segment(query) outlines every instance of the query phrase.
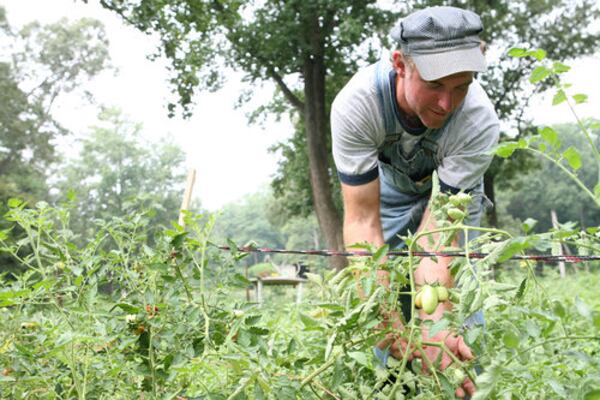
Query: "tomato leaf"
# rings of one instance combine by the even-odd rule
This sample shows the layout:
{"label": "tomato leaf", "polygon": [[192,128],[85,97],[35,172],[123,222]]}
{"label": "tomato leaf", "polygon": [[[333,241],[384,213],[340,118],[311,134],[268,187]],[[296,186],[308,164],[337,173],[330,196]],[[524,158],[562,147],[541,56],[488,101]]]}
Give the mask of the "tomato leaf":
{"label": "tomato leaf", "polygon": [[553,71],[557,74],[561,74],[567,72],[571,69],[571,67],[563,63],[557,61],[553,63]]}
{"label": "tomato leaf", "polygon": [[520,301],[524,295],[527,283],[527,278],[524,278],[519,286],[519,287],[516,294],[515,293],[514,301],[515,303]]}
{"label": "tomato leaf", "polygon": [[584,395],[583,399],[586,400],[600,400],[600,389],[594,389],[590,391],[589,391]]}
{"label": "tomato leaf", "polygon": [[581,157],[578,151],[572,146],[565,150],[562,155],[567,161],[572,169],[577,170],[581,168],[582,164]]}
{"label": "tomato leaf", "polygon": [[434,336],[438,333],[442,331],[447,329],[450,324],[449,320],[445,318],[442,318],[431,326],[429,333],[429,336]]}
{"label": "tomato leaf", "polygon": [[253,334],[263,336],[261,335],[266,335],[270,332],[269,329],[262,327],[252,326],[248,328],[248,332],[252,333]]}
{"label": "tomato leaf", "polygon": [[305,327],[306,329],[311,330],[317,330],[321,328],[319,322],[311,317],[303,313],[299,313],[299,316],[302,323]]}
{"label": "tomato leaf", "polygon": [[132,314],[136,314],[140,312],[141,308],[132,305],[127,303],[118,303],[113,306],[110,310],[111,313],[115,308],[119,308],[126,312],[127,313]]}
{"label": "tomato leaf", "polygon": [[330,355],[337,336],[337,332],[334,332],[328,339],[325,351],[325,360],[327,360],[328,359]]}
{"label": "tomato leaf", "polygon": [[551,146],[556,148],[560,147],[560,141],[558,137],[558,133],[553,129],[550,127],[544,127],[540,129],[538,129],[538,133],[542,136],[543,140]]}
{"label": "tomato leaf", "polygon": [[560,301],[556,300],[553,303],[553,311],[555,315],[562,319],[566,316],[566,311],[563,305]]}
{"label": "tomato leaf", "polygon": [[518,253],[524,250],[527,246],[522,242],[514,239],[509,241],[507,245],[502,249],[502,252],[497,261],[500,263],[508,260]]}
{"label": "tomato leaf", "polygon": [[260,320],[262,317],[259,315],[250,315],[245,318],[244,322],[247,326],[251,326],[257,324]]}
{"label": "tomato leaf", "polygon": [[568,99],[565,92],[563,91],[565,90],[559,89],[555,95],[554,95],[552,103],[553,106],[556,105],[560,104]]}
{"label": "tomato leaf", "polygon": [[381,247],[373,254],[372,258],[374,262],[377,262],[387,254],[389,250],[389,246],[390,245],[386,244]]}
{"label": "tomato leaf", "polygon": [[503,342],[507,348],[516,349],[519,345],[520,339],[518,334],[511,330],[508,330],[504,333],[503,338]]}
{"label": "tomato leaf", "polygon": [[499,156],[499,157],[506,158],[510,157],[517,148],[519,148],[518,143],[514,142],[505,142],[498,145],[495,150],[495,154]]}
{"label": "tomato leaf", "polygon": [[557,394],[562,398],[568,398],[568,395],[564,388],[564,387],[554,380],[549,380],[548,383],[553,390]]}
{"label": "tomato leaf", "polygon": [[600,312],[594,312],[592,316],[593,322],[594,327],[599,328],[600,328]]}
{"label": "tomato leaf", "polygon": [[[448,378],[443,374],[439,374],[438,377],[440,381],[443,391],[444,394],[444,398],[455,398],[455,392],[456,388]],[[449,373],[449,370],[445,370],[448,371]]]}
{"label": "tomato leaf", "polygon": [[23,201],[19,199],[15,198],[10,198],[7,204],[9,208],[17,208],[23,204]]}
{"label": "tomato leaf", "polygon": [[522,48],[511,48],[508,52],[507,54],[511,57],[519,58],[524,57],[526,57],[528,54],[527,50]]}
{"label": "tomato leaf", "polygon": [[526,53],[531,56],[532,56],[538,60],[539,61],[541,61],[546,58],[546,51],[542,49],[534,49],[536,50],[531,50]]}
{"label": "tomato leaf", "polygon": [[543,66],[537,66],[531,73],[529,80],[532,83],[537,83],[543,80],[549,76],[551,72],[547,67]]}
{"label": "tomato leaf", "polygon": [[522,228],[525,233],[529,233],[535,226],[537,224],[537,220],[536,220],[532,218],[528,218],[523,222],[522,227]]}
{"label": "tomato leaf", "polygon": [[577,95],[573,95],[573,98],[577,105],[578,104],[584,103],[587,101],[588,97],[587,95],[583,94],[575,94]]}
{"label": "tomato leaf", "polygon": [[356,352],[348,352],[348,356],[354,360],[359,364],[365,367],[370,368],[371,368],[369,361],[369,360],[366,353],[362,352],[354,351]]}

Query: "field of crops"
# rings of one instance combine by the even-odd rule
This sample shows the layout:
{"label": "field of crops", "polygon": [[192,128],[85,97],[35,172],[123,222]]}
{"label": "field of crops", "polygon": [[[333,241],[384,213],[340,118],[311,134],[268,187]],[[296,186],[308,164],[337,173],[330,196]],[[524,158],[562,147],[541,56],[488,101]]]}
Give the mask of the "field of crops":
{"label": "field of crops", "polygon": [[[580,269],[561,280],[556,273],[556,266],[546,265],[544,276],[535,276],[534,265],[498,261],[515,250],[514,243],[523,243],[523,237],[501,241],[492,233],[481,241],[483,248],[494,243],[491,255],[480,261],[457,258],[453,268],[462,288],[454,290],[455,311],[433,325],[414,319],[406,322],[404,333],[418,347],[423,345],[419,332],[426,327],[432,333],[450,328],[461,332],[477,356],[475,362],[455,362],[447,371],[421,374],[419,360],[390,359],[385,369],[373,355],[373,347],[387,332],[376,328],[381,321],[379,304],[394,303],[398,293],[386,291],[375,283],[374,268],[386,249],[338,273],[312,274],[301,305],[294,304],[292,291],[266,292],[263,306],[244,300],[247,283],[238,262],[245,254],[219,252],[207,241],[215,219],[187,216],[187,232],[181,228],[157,232],[151,230],[144,212],[108,222],[98,221],[94,240],[81,245],[69,230],[69,209],[52,208],[43,203],[32,209],[15,200],[6,218],[24,233],[17,243],[2,235],[2,251],[18,259],[23,269],[6,274],[0,296],[0,398],[15,399],[122,399],[145,398],[184,399],[352,399],[451,398],[462,376],[472,376],[477,386],[476,398],[529,399],[597,399],[600,394],[600,298],[597,293],[600,281],[597,265],[589,264],[590,273]],[[405,283],[417,257],[402,257],[387,262],[395,288]],[[486,325],[462,331],[463,321],[476,310],[484,310]],[[484,369],[477,377],[475,365]],[[527,240],[543,240],[530,234]],[[360,296],[355,286],[360,282]]]}

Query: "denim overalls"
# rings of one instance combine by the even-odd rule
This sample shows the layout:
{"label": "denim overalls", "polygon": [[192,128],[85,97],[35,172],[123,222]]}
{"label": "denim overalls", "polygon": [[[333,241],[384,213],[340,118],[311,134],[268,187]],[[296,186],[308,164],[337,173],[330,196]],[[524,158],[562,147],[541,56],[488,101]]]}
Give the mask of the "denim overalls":
{"label": "denim overalls", "polygon": [[[399,124],[395,109],[396,101],[393,94],[389,63],[381,60],[376,67],[376,84],[379,103],[384,119],[386,138],[379,150],[380,202],[381,220],[384,239],[392,248],[402,247],[403,243],[397,235],[405,235],[408,231],[416,233],[429,199],[432,187],[432,174],[439,166],[441,161],[438,155],[438,141],[444,132],[444,128],[427,130],[408,154],[404,153],[400,140],[403,135],[408,135]],[[483,205],[483,180],[480,184],[470,192],[473,200],[468,210],[467,225],[479,226]],[[471,231],[469,238],[473,239],[477,234]]]}

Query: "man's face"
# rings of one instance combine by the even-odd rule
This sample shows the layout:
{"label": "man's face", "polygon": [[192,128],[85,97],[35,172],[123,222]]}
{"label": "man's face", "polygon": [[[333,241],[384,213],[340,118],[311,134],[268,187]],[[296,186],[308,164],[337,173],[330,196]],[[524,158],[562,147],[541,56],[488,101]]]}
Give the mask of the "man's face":
{"label": "man's face", "polygon": [[455,74],[433,81],[426,81],[422,79],[418,71],[414,65],[405,65],[403,69],[402,78],[397,87],[397,99],[401,109],[409,115],[418,117],[427,128],[440,128],[456,108],[461,104],[468,92],[469,86],[473,80],[473,72],[463,72]]}

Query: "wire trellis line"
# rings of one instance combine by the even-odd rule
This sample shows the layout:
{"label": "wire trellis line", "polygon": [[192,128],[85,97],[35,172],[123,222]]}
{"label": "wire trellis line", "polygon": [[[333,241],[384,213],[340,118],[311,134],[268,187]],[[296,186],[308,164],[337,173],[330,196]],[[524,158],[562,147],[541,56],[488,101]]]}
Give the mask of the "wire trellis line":
{"label": "wire trellis line", "polygon": [[[366,257],[373,256],[374,253],[367,251],[342,251],[317,249],[311,250],[300,250],[280,249],[261,247],[246,246],[233,248],[229,246],[220,245],[215,247],[225,251],[234,251],[245,253],[285,254],[319,256],[323,256],[327,257],[340,256],[348,257],[351,256]],[[533,255],[514,255],[509,258],[512,260],[526,260],[556,262],[574,263],[600,260],[600,255]],[[482,259],[490,255],[490,253],[484,253],[474,252],[466,254],[463,252],[432,252],[416,251],[411,254],[416,257],[468,257],[474,259]],[[409,252],[405,250],[399,251],[393,250],[387,252],[387,256],[398,257],[405,257],[409,256]]]}

